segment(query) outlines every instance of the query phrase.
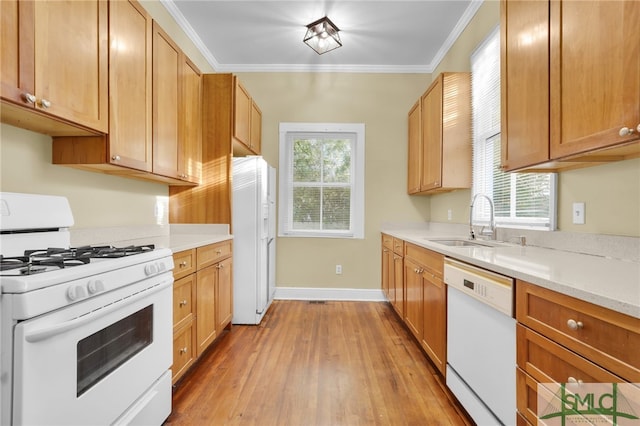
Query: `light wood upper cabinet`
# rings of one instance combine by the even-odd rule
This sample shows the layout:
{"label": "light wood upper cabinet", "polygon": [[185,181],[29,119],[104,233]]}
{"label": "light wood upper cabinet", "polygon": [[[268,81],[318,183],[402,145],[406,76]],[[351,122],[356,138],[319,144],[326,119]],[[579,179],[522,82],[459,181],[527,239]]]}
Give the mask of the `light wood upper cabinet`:
{"label": "light wood upper cabinet", "polygon": [[414,194],[420,192],[421,172],[421,154],[421,104],[419,99],[414,105],[409,112],[408,121],[408,177],[407,190],[409,194]]}
{"label": "light wood upper cabinet", "polygon": [[99,0],[78,2],[18,1],[9,0],[0,2],[2,19],[1,40],[2,55],[0,95],[3,101],[2,121],[10,124],[51,135],[77,135],[106,133],[108,129],[108,41],[107,1]]}
{"label": "light wood upper cabinet", "polygon": [[112,164],[148,172],[152,171],[152,19],[136,1],[111,1],[109,6],[110,68],[109,72],[110,90],[110,124],[107,139],[107,161]]}
{"label": "light wood upper cabinet", "polygon": [[182,71],[180,59],[181,52],[179,47],[154,20],[153,25],[153,155],[153,173],[175,178],[179,178],[178,167],[178,154],[179,128],[178,105],[181,94],[180,77]]}
{"label": "light wood upper cabinet", "polygon": [[239,142],[248,147],[250,147],[251,130],[251,96],[241,83],[239,79],[235,76],[234,81],[234,98],[233,131],[233,137]]}
{"label": "light wood upper cabinet", "polygon": [[200,182],[202,171],[201,155],[202,135],[202,76],[200,70],[187,58],[183,54],[182,67],[182,82],[183,86],[179,112],[179,139],[180,141],[178,153],[178,174],[185,180],[196,183]]}
{"label": "light wood upper cabinet", "polygon": [[[413,194],[425,194],[449,191],[471,187],[471,106],[470,73],[441,73],[433,82],[422,96],[418,108],[415,104],[409,115],[409,172],[408,193]],[[415,189],[419,178],[419,189]],[[418,110],[420,119],[417,124]],[[420,146],[416,144],[420,139]]]}
{"label": "light wood upper cabinet", "polygon": [[261,153],[262,122],[262,113],[260,109],[252,98],[251,107],[251,125],[250,140],[250,144],[249,148],[256,153]]}
{"label": "light wood upper cabinet", "polygon": [[[501,41],[502,45],[501,76],[501,159],[502,167],[507,170],[517,169],[527,165],[540,163],[549,159],[549,87],[548,0],[542,1],[511,1],[502,3]],[[521,42],[524,36],[526,43]]]}
{"label": "light wood upper cabinet", "polygon": [[261,111],[237,76],[234,76],[233,101],[233,127],[234,153],[237,155],[259,155],[261,147],[261,130],[262,122]]}
{"label": "light wood upper cabinet", "polygon": [[501,15],[502,71],[502,165],[505,170],[530,171],[567,169],[640,156],[640,29],[640,3],[636,1],[604,2],[598,1],[503,1]]}
{"label": "light wood upper cabinet", "polygon": [[177,185],[192,186],[199,183],[201,170],[200,150],[201,140],[201,74],[172,40],[135,0],[109,2],[110,67],[109,71],[110,105],[109,134],[90,137],[53,137],[52,163],[106,173]]}

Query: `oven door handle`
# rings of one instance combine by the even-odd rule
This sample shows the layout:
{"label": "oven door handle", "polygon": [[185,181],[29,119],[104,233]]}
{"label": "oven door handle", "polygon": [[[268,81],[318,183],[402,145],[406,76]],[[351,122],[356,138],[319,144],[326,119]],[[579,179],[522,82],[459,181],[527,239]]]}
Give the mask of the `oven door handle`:
{"label": "oven door handle", "polygon": [[79,327],[85,324],[107,315],[113,312],[158,292],[172,285],[173,280],[167,280],[151,288],[147,289],[127,298],[120,300],[105,307],[98,309],[87,314],[62,323],[47,327],[37,329],[29,333],[25,333],[25,341],[32,343],[42,341],[65,332]]}

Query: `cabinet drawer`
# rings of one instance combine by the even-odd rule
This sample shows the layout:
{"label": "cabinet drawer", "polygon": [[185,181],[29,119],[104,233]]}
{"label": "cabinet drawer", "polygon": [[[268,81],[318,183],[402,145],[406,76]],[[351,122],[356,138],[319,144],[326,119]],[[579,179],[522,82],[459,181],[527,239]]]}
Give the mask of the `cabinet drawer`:
{"label": "cabinet drawer", "polygon": [[516,285],[516,314],[517,320],[543,335],[577,353],[630,382],[640,382],[640,359],[637,355],[640,351],[640,320],[614,311],[518,280]]}
{"label": "cabinet drawer", "polygon": [[194,361],[193,328],[192,323],[174,334],[173,347],[173,364],[172,366],[173,384],[184,374]]}
{"label": "cabinet drawer", "polygon": [[395,253],[402,256],[404,253],[404,241],[400,239],[394,237],[393,240],[393,249],[394,253]]}
{"label": "cabinet drawer", "polygon": [[178,279],[194,272],[196,264],[195,260],[196,256],[196,250],[192,249],[179,252],[173,254],[174,266],[174,272],[173,270],[174,279]]}
{"label": "cabinet drawer", "polygon": [[434,274],[440,278],[443,278],[444,256],[438,253],[432,251],[409,243],[404,243],[404,255],[413,259],[422,266],[430,269]]}
{"label": "cabinet drawer", "polygon": [[195,291],[195,273],[174,282],[173,289],[173,318],[174,330],[180,328],[184,323],[192,321],[194,313]]}
{"label": "cabinet drawer", "polygon": [[386,234],[382,234],[382,246],[389,249],[389,250],[393,250],[393,242],[394,238]]}
{"label": "cabinet drawer", "polygon": [[555,343],[541,335],[519,324],[517,324],[517,365],[540,383],[569,383],[575,380],[587,383],[602,383],[623,382],[624,380],[575,353]]}
{"label": "cabinet drawer", "polygon": [[197,248],[197,268],[198,270],[216,263],[220,260],[232,255],[232,244],[231,240],[226,241]]}

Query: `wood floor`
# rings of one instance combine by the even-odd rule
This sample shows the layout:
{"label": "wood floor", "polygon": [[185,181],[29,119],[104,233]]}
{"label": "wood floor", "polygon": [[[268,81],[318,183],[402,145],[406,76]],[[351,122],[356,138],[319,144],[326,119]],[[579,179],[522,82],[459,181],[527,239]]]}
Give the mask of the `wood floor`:
{"label": "wood floor", "polygon": [[448,400],[432,366],[387,303],[365,302],[340,302],[312,303],[305,301],[275,301],[260,326],[235,326],[214,345],[201,361],[174,390],[172,413],[165,426],[198,425],[465,425],[466,421]]}

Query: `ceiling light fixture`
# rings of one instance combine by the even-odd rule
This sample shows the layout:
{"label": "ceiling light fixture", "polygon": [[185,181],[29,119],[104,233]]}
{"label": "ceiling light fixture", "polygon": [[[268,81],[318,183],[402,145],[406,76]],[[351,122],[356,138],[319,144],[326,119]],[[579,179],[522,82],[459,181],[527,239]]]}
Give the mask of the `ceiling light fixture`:
{"label": "ceiling light fixture", "polygon": [[334,23],[326,16],[307,25],[307,31],[303,40],[309,46],[320,55],[342,46],[342,44],[338,32],[340,31]]}

